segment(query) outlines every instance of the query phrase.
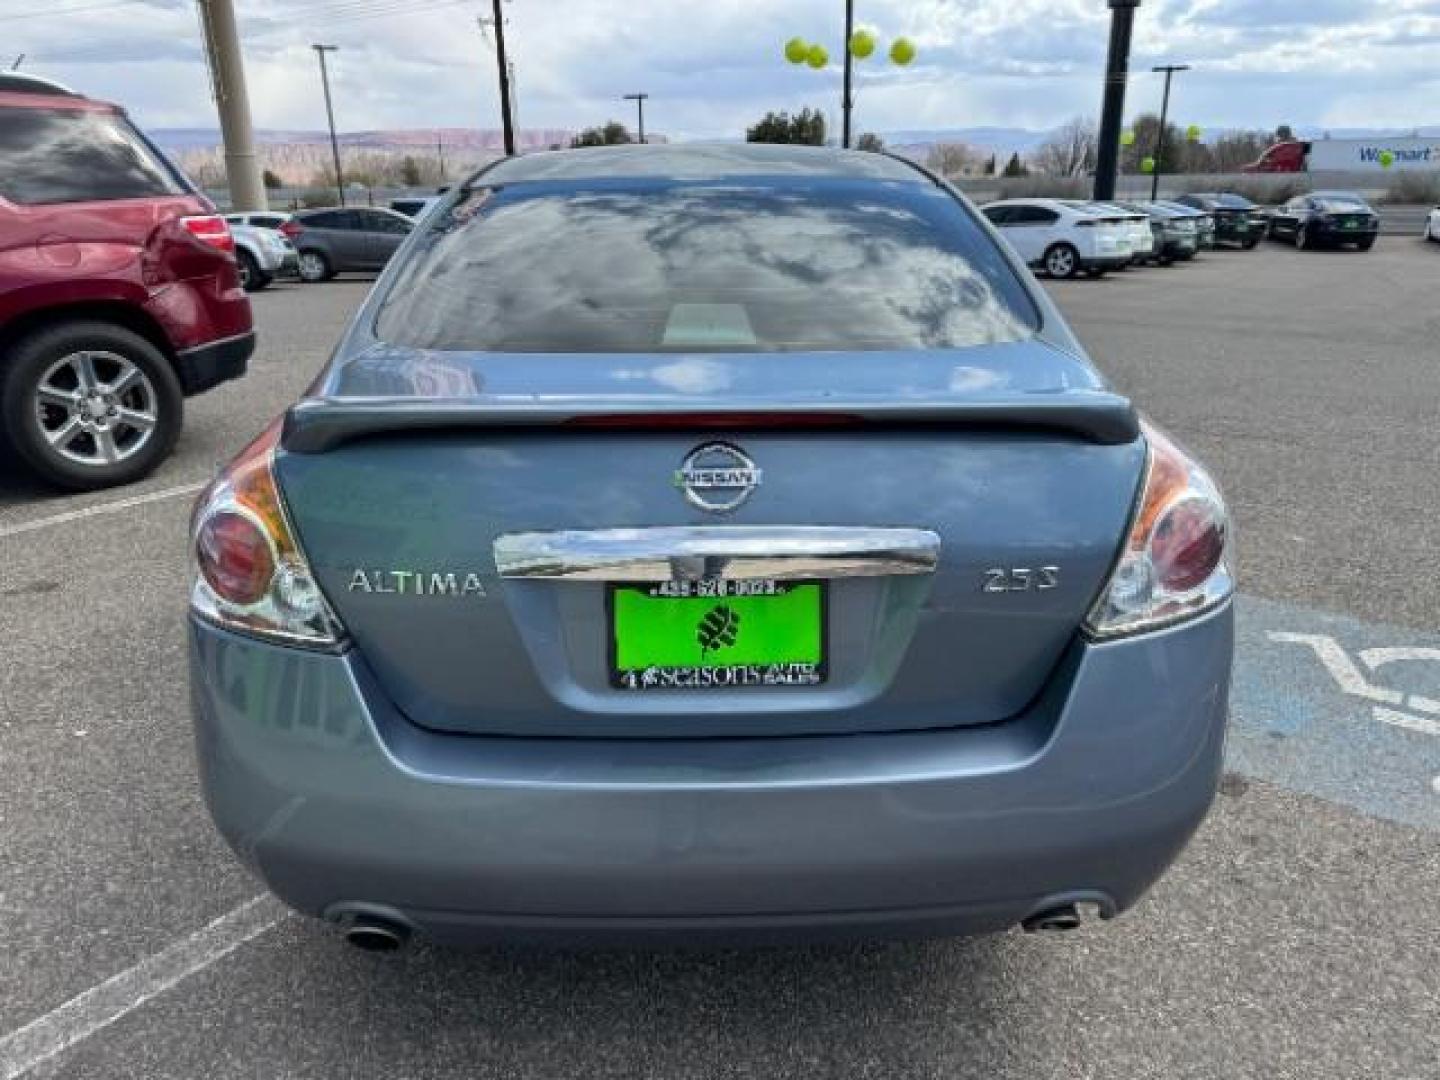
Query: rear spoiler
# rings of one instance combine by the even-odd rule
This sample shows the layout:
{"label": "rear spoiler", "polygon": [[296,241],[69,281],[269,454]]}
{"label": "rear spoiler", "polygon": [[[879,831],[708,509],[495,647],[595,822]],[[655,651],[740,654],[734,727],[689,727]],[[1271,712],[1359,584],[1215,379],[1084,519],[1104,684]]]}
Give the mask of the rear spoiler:
{"label": "rear spoiler", "polygon": [[863,426],[1031,429],[1062,434],[1105,445],[1129,444],[1140,436],[1139,419],[1128,398],[1103,390],[1077,389],[1051,393],[923,401],[829,398],[729,400],[719,409],[714,398],[666,397],[662,403],[651,397],[551,397],[440,399],[414,398],[309,398],[295,404],[286,415],[281,443],[287,452],[315,455],[367,436],[413,432],[565,427],[640,430],[663,429],[774,429]]}

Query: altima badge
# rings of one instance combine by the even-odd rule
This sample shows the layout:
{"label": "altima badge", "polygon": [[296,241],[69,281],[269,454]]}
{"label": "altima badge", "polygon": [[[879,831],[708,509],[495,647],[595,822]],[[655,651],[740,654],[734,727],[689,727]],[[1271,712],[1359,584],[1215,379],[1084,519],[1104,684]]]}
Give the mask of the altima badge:
{"label": "altima badge", "polygon": [[762,472],[749,457],[738,448],[727,443],[715,442],[700,446],[688,454],[674,474],[673,483],[693,506],[714,513],[730,512],[741,506],[762,482]]}
{"label": "altima badge", "polygon": [[398,570],[366,570],[357,568],[353,572],[348,588],[350,592],[442,597],[484,597],[486,592],[478,573],[429,572]]}

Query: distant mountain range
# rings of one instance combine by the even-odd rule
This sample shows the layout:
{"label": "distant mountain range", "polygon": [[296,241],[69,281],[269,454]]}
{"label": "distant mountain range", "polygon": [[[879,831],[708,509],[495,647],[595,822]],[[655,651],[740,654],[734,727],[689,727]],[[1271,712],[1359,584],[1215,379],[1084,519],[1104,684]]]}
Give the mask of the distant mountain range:
{"label": "distant mountain range", "polygon": [[[336,133],[341,147],[371,150],[433,152],[438,144],[446,150],[503,150],[503,133],[497,129],[443,128],[439,129],[403,129]],[[220,131],[214,128],[162,128],[148,131],[151,138],[166,151],[181,152],[214,148],[221,144]],[[255,129],[254,138],[258,146],[329,144],[328,130]],[[567,144],[574,132],[564,129],[521,129],[516,132],[517,146],[526,150],[544,149],[555,144]]]}
{"label": "distant mountain range", "polygon": [[[375,175],[395,171],[407,156],[422,162],[427,171],[434,168],[441,147],[450,177],[478,166],[502,153],[504,140],[499,129],[443,128],[343,132],[338,135],[347,172],[357,168]],[[890,149],[922,162],[936,143],[964,143],[1003,162],[1013,153],[1028,155],[1053,132],[1049,130],[991,126],[907,129],[878,132]],[[300,185],[322,181],[330,168],[329,133],[323,130],[258,129],[254,135],[264,167],[278,174],[285,183]],[[203,183],[218,183],[224,179],[220,132],[213,128],[174,128],[151,130],[151,137]],[[1295,127],[1296,135],[1303,139],[1373,137],[1440,136],[1440,126],[1433,125],[1412,129],[1382,129]],[[516,131],[516,144],[522,152],[567,145],[574,133],[571,129],[525,129]],[[1207,143],[1238,129],[1202,127]],[[427,174],[423,182],[427,185],[434,179]]]}
{"label": "distant mountain range", "polygon": [[[440,144],[447,150],[501,150],[504,142],[499,129],[446,128],[442,129],[397,129],[338,133],[340,145],[360,149],[430,151]],[[915,146],[958,141],[997,153],[1028,152],[1045,140],[1054,130],[988,126],[927,129],[905,129],[878,132],[887,144]],[[1295,126],[1297,136],[1304,139],[1333,138],[1403,137],[1415,134],[1424,137],[1440,137],[1440,124],[1411,128],[1324,128],[1317,126]],[[148,132],[156,143],[167,150],[182,151],[220,146],[220,132],[213,128],[163,128]],[[256,129],[254,138],[259,145],[328,144],[328,132],[319,130]],[[543,149],[556,144],[567,145],[574,132],[570,129],[526,129],[517,130],[517,145],[526,150]],[[1237,128],[1201,127],[1207,138],[1216,138]]]}

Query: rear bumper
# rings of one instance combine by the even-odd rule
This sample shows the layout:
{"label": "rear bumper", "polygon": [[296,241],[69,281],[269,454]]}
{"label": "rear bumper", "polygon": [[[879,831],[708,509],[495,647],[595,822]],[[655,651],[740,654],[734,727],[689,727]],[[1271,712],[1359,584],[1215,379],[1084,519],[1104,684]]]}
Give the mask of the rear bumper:
{"label": "rear bumper", "polygon": [[1263,237],[1264,229],[1257,225],[1234,225],[1217,228],[1214,237],[1215,242],[1221,243],[1244,244],[1257,241]]}
{"label": "rear bumper", "polygon": [[260,644],[191,619],[192,696],[202,785],[216,825],[238,854],[285,902],[310,915],[338,918],[364,910],[384,913],[446,941],[790,941],[818,936],[978,933],[999,930],[1063,901],[1093,900],[1107,916],[1129,907],[1167,867],[1202,820],[1213,798],[1221,764],[1232,648],[1232,616],[1229,607],[1195,623],[1124,642],[1075,645],[1033,707],[1013,721],[984,727],[883,735],[710,740],[534,739],[441,735],[415,727],[393,710],[356,655],[331,656]]}
{"label": "rear bumper", "polygon": [[1319,241],[1329,243],[1354,243],[1373,240],[1380,234],[1378,225],[1349,229],[1333,225],[1312,224],[1309,228],[1312,237]]}
{"label": "rear bumper", "polygon": [[1159,251],[1162,255],[1172,257],[1184,257],[1195,254],[1199,245],[1198,239],[1192,235],[1179,236],[1166,236]]}
{"label": "rear bumper", "polygon": [[177,370],[185,396],[196,395],[224,382],[244,376],[256,343],[256,335],[252,330],[238,335],[181,351],[178,355]]}

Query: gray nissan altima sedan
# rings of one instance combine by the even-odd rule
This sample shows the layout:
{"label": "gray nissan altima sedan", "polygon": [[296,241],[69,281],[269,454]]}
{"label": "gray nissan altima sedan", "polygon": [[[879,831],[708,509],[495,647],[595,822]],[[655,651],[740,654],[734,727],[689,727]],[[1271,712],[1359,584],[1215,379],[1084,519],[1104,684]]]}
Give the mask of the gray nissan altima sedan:
{"label": "gray nissan altima sedan", "polygon": [[389,949],[418,932],[443,941],[718,942],[1066,928],[1131,907],[1177,855],[1210,807],[1220,769],[1233,645],[1227,511],[1205,471],[1106,384],[1023,266],[963,196],[914,165],[882,155],[807,148],[649,146],[551,153],[504,160],[475,175],[423,220],[379,281],[311,389],[223,471],[197,503],[189,638],[199,763],[211,814],[236,853],[290,906],[339,925],[357,945]]}

